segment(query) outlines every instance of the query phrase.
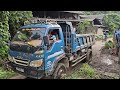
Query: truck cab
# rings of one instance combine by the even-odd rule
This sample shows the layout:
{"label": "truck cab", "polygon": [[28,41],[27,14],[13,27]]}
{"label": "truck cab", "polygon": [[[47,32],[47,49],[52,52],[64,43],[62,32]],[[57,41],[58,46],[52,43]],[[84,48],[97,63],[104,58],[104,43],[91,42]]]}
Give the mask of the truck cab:
{"label": "truck cab", "polygon": [[[11,62],[10,64],[15,71],[28,77],[36,78],[40,78],[44,76],[45,74],[47,75],[52,73],[54,67],[54,63],[53,65],[55,59],[58,58],[58,59],[63,57],[65,56],[64,47],[64,43],[62,31],[61,27],[57,24],[55,23],[45,24],[41,23],[39,24],[33,24],[24,26],[20,28],[20,29],[14,37],[10,44],[9,59]],[[43,37],[46,36],[47,36],[49,40],[49,45],[44,45]],[[56,41],[55,41],[49,38],[53,35],[55,35],[56,39]],[[50,36],[47,35],[50,34]]]}

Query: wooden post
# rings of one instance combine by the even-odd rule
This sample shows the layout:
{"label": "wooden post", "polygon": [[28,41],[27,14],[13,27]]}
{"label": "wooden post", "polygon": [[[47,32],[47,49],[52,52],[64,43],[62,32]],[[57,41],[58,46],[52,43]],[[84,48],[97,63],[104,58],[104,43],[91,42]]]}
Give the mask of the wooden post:
{"label": "wooden post", "polygon": [[46,11],[44,11],[44,18],[46,18]]}
{"label": "wooden post", "polygon": [[58,17],[60,20],[60,12],[58,10]]}

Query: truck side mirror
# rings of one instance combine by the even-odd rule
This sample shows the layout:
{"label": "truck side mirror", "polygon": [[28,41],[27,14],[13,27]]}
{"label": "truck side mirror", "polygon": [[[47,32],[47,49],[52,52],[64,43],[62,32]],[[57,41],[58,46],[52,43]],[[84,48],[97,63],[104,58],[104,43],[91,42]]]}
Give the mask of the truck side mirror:
{"label": "truck side mirror", "polygon": [[49,40],[47,36],[43,36],[43,38],[45,46],[49,46]]}

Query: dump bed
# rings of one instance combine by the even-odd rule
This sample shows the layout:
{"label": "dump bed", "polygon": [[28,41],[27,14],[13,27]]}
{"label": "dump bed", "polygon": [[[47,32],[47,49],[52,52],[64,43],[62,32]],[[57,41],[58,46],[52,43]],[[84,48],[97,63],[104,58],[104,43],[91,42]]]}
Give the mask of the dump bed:
{"label": "dump bed", "polygon": [[65,44],[65,52],[68,53],[73,53],[77,51],[78,50],[88,47],[92,46],[95,42],[95,38],[94,34],[76,34],[76,33],[74,29],[73,24],[72,22],[64,21],[58,21],[60,22],[56,22],[61,26],[62,30]]}
{"label": "dump bed", "polygon": [[81,49],[82,51],[82,49],[91,47],[95,42],[95,35],[93,34],[76,34],[76,39],[77,40],[73,41],[73,43],[72,47],[73,45],[72,50],[73,52],[77,52],[76,51]]}

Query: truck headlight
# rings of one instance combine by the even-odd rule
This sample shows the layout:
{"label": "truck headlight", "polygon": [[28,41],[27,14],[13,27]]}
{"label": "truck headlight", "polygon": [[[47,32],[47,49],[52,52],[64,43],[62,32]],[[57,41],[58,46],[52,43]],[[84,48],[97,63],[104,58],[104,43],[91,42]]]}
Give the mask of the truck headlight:
{"label": "truck headlight", "polygon": [[13,62],[13,56],[12,58],[9,54],[8,57],[9,61]]}
{"label": "truck headlight", "polygon": [[34,60],[36,61],[31,61],[30,64],[31,67],[40,67],[42,65],[43,61],[44,60]]}

